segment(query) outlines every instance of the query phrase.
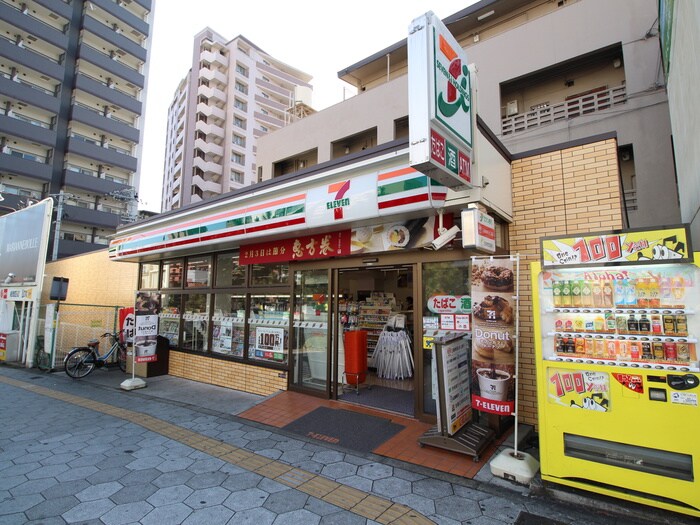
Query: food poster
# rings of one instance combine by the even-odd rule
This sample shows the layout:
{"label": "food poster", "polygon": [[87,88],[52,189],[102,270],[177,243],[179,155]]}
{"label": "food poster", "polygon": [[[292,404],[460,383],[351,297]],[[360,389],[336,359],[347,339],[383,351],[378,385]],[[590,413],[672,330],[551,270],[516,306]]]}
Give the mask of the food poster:
{"label": "food poster", "polygon": [[159,293],[155,292],[138,292],[136,297],[135,310],[135,326],[134,347],[135,363],[152,362],[158,361],[156,351],[159,322],[159,315],[161,308],[161,297]]}
{"label": "food poster", "polygon": [[[351,236],[351,255],[417,248],[428,245],[438,236],[437,230],[440,225],[434,216],[398,222],[387,223],[378,225],[353,228]],[[453,218],[450,214],[443,216],[443,227],[450,228],[453,224]]]}
{"label": "food poster", "polygon": [[[604,412],[610,411],[610,397],[609,374],[605,372],[548,368],[547,373],[548,383],[548,402],[567,407]],[[641,384],[641,380],[635,381],[632,375],[627,380],[630,384],[626,387],[634,390],[633,385]]]}
{"label": "food poster", "polygon": [[472,321],[473,325],[472,340],[472,405],[474,409],[485,412],[509,416],[514,412],[514,403],[515,347],[514,343],[516,308],[514,298],[515,275],[511,259],[483,258],[474,258],[472,266]]}

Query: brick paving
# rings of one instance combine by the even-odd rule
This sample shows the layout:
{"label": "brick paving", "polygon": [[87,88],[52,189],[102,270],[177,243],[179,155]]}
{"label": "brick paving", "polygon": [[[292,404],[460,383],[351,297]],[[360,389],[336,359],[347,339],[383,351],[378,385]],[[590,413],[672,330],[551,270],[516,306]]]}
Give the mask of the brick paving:
{"label": "brick paving", "polygon": [[[474,480],[373,454],[356,453],[289,434],[278,428],[233,416],[241,393],[230,392],[231,403],[214,410],[208,407],[201,385],[182,380],[177,384],[179,400],[173,395],[158,396],[157,384],[144,390],[125,392],[117,387],[125,376],[115,371],[96,370],[106,382],[73,381],[64,376],[0,365],[0,524],[40,523],[165,524],[358,524],[362,523],[503,525],[515,523],[522,512],[538,515],[542,523],[629,525],[642,522],[574,504],[564,504],[547,497],[546,493],[494,479]],[[650,523],[692,523],[677,514],[650,512]]]}

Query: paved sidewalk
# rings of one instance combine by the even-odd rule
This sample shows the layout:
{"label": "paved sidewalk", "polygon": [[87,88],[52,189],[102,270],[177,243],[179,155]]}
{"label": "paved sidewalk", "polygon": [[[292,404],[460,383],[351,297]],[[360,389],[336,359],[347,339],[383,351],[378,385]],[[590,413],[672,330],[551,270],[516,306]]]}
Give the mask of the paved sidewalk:
{"label": "paved sidewalk", "polygon": [[626,506],[572,496],[570,504],[553,499],[548,491],[528,489],[485,474],[470,480],[370,454],[361,454],[310,441],[275,428],[242,419],[235,415],[261,401],[262,397],[169,377],[147,379],[148,388],[127,392],[118,389],[125,376],[116,370],[97,370],[85,380],[73,381],[61,373],[50,374],[0,365],[0,523],[121,523],[288,524],[421,523],[488,525],[513,524],[531,514],[539,518],[522,523],[605,524],[627,525],[643,523],[694,523],[690,518],[634,505]]}

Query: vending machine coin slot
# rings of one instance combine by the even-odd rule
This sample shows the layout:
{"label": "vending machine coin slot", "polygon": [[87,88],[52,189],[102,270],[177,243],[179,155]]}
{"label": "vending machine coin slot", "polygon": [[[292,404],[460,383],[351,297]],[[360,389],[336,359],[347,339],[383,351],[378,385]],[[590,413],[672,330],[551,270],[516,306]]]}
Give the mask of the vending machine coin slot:
{"label": "vending machine coin slot", "polygon": [[650,375],[648,376],[647,377],[647,381],[652,382],[662,383],[666,383],[666,377],[664,376],[654,376]]}
{"label": "vending machine coin slot", "polygon": [[656,401],[667,402],[667,392],[665,389],[655,388],[649,388],[649,399],[652,401]]}
{"label": "vending machine coin slot", "polygon": [[700,384],[700,381],[697,376],[690,374],[683,375],[679,375],[669,374],[667,380],[669,386],[675,390],[687,390],[695,388]]}

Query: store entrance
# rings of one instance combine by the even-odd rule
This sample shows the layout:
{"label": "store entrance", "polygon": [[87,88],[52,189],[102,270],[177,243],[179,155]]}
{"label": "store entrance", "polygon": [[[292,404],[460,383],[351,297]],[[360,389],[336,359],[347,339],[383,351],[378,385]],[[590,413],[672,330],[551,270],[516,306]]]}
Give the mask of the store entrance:
{"label": "store entrance", "polygon": [[338,369],[338,381],[342,385],[337,394],[337,400],[411,416],[415,416],[414,345],[415,322],[413,309],[414,287],[413,280],[414,264],[354,268],[337,270],[337,304],[339,337],[337,338],[339,350]]}

